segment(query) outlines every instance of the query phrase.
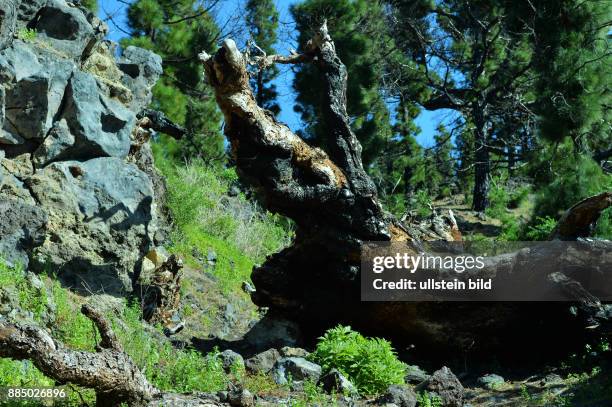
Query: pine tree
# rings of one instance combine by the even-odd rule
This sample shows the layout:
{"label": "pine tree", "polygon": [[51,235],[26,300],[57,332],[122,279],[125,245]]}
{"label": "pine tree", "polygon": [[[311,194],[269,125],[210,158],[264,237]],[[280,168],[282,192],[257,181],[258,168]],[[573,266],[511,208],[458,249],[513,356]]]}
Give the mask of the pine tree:
{"label": "pine tree", "polygon": [[519,103],[526,91],[522,88],[523,80],[529,71],[532,54],[529,44],[529,30],[525,27],[518,27],[516,18],[510,15],[508,8],[513,8],[512,3],[496,0],[485,0],[474,2],[447,0],[436,2],[426,1],[401,0],[390,4],[395,40],[404,51],[419,67],[420,78],[410,77],[409,86],[416,80],[425,84],[427,91],[415,93],[406,92],[410,98],[429,110],[448,109],[455,110],[471,123],[474,140],[472,157],[474,170],[473,208],[481,212],[488,206],[488,193],[491,174],[491,160],[489,146],[493,133],[491,125],[497,116],[518,110],[523,106]]}
{"label": "pine tree", "polygon": [[[545,28],[536,24],[538,40],[535,67],[537,74],[535,109],[540,118],[540,133],[545,139],[529,168],[537,189],[536,215],[541,217],[548,216],[557,219],[562,211],[580,199],[612,188],[612,175],[600,167],[602,160],[593,158],[610,156],[612,143],[612,94],[608,81],[612,74],[612,55],[610,48],[609,26],[612,9],[610,2],[578,2],[566,0],[541,1],[536,18],[538,23],[557,21]],[[612,210],[600,218],[600,236],[609,238],[612,234]]]}
{"label": "pine tree", "polygon": [[404,93],[428,110],[451,109],[461,113],[473,136],[473,151],[471,155],[474,176],[473,208],[480,211],[488,206],[488,186],[494,162],[501,160],[513,161],[528,155],[528,148],[514,148],[518,144],[528,146],[536,133],[558,141],[569,134],[581,151],[606,151],[605,145],[610,143],[610,93],[607,79],[611,72],[608,31],[611,6],[610,2],[578,2],[571,0],[516,1],[496,0],[463,1],[451,0],[433,1],[396,0],[388,2],[389,19],[395,42],[420,68],[420,79],[410,75],[406,82],[410,88],[416,80],[427,86],[427,92]]}
{"label": "pine tree", "polygon": [[433,171],[437,174],[439,174],[439,181],[434,195],[446,197],[450,195],[454,177],[453,171],[454,163],[453,159],[451,155],[452,151],[452,145],[451,134],[444,125],[440,124],[434,137],[435,145],[433,149],[434,165]]}
{"label": "pine tree", "polygon": [[400,217],[409,209],[409,203],[415,191],[415,187],[422,188],[425,182],[425,177],[422,168],[423,164],[422,149],[416,140],[416,137],[420,131],[414,121],[419,112],[418,108],[413,104],[401,100],[396,107],[395,121],[392,127],[392,137],[386,139],[384,148],[370,167],[370,174],[376,183],[383,202],[388,210]]}
{"label": "pine tree", "polygon": [[[274,4],[273,0],[249,0],[246,5],[246,24],[250,34],[250,37],[262,51],[269,55],[275,53],[274,46],[277,40],[277,34],[279,15]],[[277,95],[276,85],[270,83],[278,76],[279,70],[275,65],[263,70],[258,70],[254,73],[251,83],[253,89],[259,106],[266,108],[276,114],[280,113],[280,107],[276,101]]]}
{"label": "pine tree", "polygon": [[81,4],[88,9],[95,13],[98,11],[98,1],[96,0],[81,0]]}
{"label": "pine tree", "polygon": [[[349,77],[347,91],[347,111],[352,120],[352,126],[363,147],[363,160],[367,167],[380,154],[391,134],[390,113],[382,96],[380,82],[383,77],[383,54],[389,41],[385,34],[385,23],[382,6],[378,3],[364,0],[307,0],[291,7],[299,34],[298,43],[302,48],[312,36],[312,28],[317,27],[326,19],[339,56],[346,65]],[[309,64],[297,67],[294,85],[297,96],[297,102],[295,109],[300,115],[307,126],[300,134],[316,144],[323,145],[326,139],[326,124],[321,120],[320,97],[323,92],[316,68]]]}
{"label": "pine tree", "polygon": [[164,74],[153,89],[153,107],[167,114],[171,120],[186,126],[190,134],[178,143],[178,154],[183,158],[201,157],[206,160],[220,161],[224,156],[224,139],[221,133],[221,117],[210,89],[202,80],[202,69],[196,55],[203,50],[212,52],[219,34],[219,28],[200,0],[137,0],[128,8],[128,23],[132,33],[132,37],[122,41],[122,46],[135,45],[151,50],[162,56],[164,63]]}

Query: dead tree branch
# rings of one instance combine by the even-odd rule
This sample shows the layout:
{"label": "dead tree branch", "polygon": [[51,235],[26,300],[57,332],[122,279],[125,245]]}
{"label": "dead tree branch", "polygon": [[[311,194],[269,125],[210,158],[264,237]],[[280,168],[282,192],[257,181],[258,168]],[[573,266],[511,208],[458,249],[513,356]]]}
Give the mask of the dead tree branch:
{"label": "dead tree branch", "polygon": [[0,318],[0,357],[18,360],[29,360],[46,376],[53,379],[59,384],[72,384],[94,389],[96,393],[96,407],[115,407],[125,403],[131,407],[158,407],[171,405],[213,407],[224,406],[208,394],[182,394],[163,392],[151,385],[141,371],[124,351],[109,322],[103,315],[89,305],[84,305],[80,311],[94,322],[101,336],[101,341],[96,347],[96,352],[88,352],[69,349],[54,339],[42,328],[32,324],[12,323]]}
{"label": "dead tree branch", "polygon": [[550,239],[573,240],[577,238],[590,236],[596,223],[600,216],[602,211],[612,206],[612,191],[608,191],[585,199],[576,204],[566,211],[559,221],[551,234]]}
{"label": "dead tree branch", "polygon": [[72,350],[57,342],[43,329],[34,325],[12,324],[0,320],[0,356],[20,360],[29,359],[45,375],[61,383],[72,383],[81,386],[96,389],[96,405],[101,406],[115,406],[125,402],[132,406],[145,406],[159,393],[147,380],[128,355],[124,353],[108,321],[103,318],[101,314],[86,304],[81,311],[96,324],[102,338],[96,353]]}

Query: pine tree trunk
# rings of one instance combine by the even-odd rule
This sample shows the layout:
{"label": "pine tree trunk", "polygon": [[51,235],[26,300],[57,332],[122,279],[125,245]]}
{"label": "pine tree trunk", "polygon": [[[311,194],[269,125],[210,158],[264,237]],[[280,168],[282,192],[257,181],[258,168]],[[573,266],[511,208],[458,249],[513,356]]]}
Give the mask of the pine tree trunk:
{"label": "pine tree trunk", "polygon": [[514,168],[516,164],[516,154],[515,147],[511,144],[508,148],[507,164],[508,166],[508,177],[513,179],[514,175]]}
{"label": "pine tree trunk", "polygon": [[473,113],[475,125],[475,172],[473,198],[473,204],[472,206],[475,211],[482,212],[489,206],[489,201],[488,197],[490,180],[490,156],[487,144],[486,122],[484,116],[484,108],[478,102],[474,102]]}

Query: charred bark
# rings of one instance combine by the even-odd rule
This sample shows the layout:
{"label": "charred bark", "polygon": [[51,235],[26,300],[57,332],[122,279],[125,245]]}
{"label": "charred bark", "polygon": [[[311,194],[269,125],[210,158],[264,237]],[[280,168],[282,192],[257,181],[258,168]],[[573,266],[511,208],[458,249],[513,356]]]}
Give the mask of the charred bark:
{"label": "charred bark", "polygon": [[[361,147],[350,127],[346,107],[346,69],[336,54],[334,45],[324,24],[305,48],[305,53],[286,56],[267,56],[255,62],[261,66],[276,63],[311,63],[318,66],[325,89],[321,108],[328,132],[326,152],[309,145],[258,105],[249,84],[246,58],[231,40],[226,40],[216,55],[200,54],[207,78],[214,90],[218,104],[225,117],[225,133],[229,141],[239,176],[254,187],[265,208],[293,219],[297,225],[295,240],[291,246],[269,257],[262,266],[254,268],[252,278],[257,290],[251,297],[256,304],[271,308],[301,323],[303,328],[315,338],[325,329],[340,323],[350,324],[367,333],[390,337],[401,343],[420,344],[423,349],[461,351],[503,346],[514,341],[516,346],[533,346],[533,338],[521,334],[526,328],[544,334],[537,339],[549,342],[574,325],[581,325],[568,313],[566,304],[517,304],[511,303],[481,304],[421,302],[364,303],[360,297],[360,244],[365,241],[413,242],[418,249],[420,240],[460,238],[456,225],[432,222],[429,226],[407,226],[385,212],[379,202],[375,186],[364,170],[361,160]],[[486,167],[483,173],[484,198],[488,176]],[[484,210],[486,201],[479,204]],[[436,229],[446,229],[438,234]]]}

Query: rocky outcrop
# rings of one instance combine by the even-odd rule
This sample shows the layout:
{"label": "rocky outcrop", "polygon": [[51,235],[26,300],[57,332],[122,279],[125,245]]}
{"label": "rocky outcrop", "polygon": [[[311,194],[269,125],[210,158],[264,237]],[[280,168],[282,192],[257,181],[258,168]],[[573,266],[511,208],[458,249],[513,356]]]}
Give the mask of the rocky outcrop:
{"label": "rocky outcrop", "polygon": [[162,239],[158,211],[159,194],[164,192],[154,168],[149,146],[141,136],[137,116],[151,101],[151,89],[162,72],[160,57],[146,50],[130,47],[115,61],[115,44],[102,40],[108,28],[98,18],[78,5],[61,0],[0,0],[0,256],[11,262],[20,262],[35,270],[48,270],[57,274],[67,285],[93,292],[119,293],[131,290],[144,255]]}

